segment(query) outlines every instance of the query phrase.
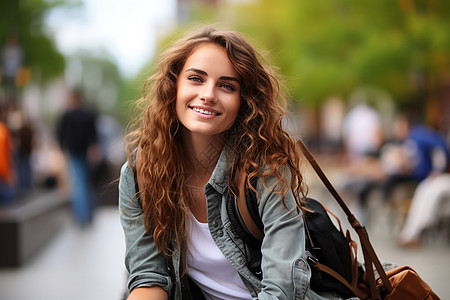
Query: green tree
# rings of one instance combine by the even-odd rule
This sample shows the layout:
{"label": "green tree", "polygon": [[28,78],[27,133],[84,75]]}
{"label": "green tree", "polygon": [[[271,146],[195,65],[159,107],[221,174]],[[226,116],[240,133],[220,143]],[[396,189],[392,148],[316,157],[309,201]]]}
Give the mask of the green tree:
{"label": "green tree", "polygon": [[8,38],[15,37],[18,41],[24,54],[24,58],[23,65],[31,69],[33,77],[38,78],[45,81],[63,73],[65,65],[65,58],[57,49],[53,40],[49,33],[45,32],[44,19],[47,12],[54,7],[66,4],[62,1],[28,0],[7,0],[0,2],[0,52],[1,52]]}
{"label": "green tree", "polygon": [[302,1],[290,0],[281,1],[269,0],[262,0],[238,7],[233,11],[237,27],[255,37],[263,47],[270,50],[272,59],[280,68],[280,73],[285,75],[288,87],[294,98],[317,103],[332,94],[344,96],[357,86],[373,85],[390,91],[398,101],[406,101],[415,95],[432,93],[443,79],[443,72],[449,67],[450,38],[445,32],[449,26],[450,4],[444,1],[407,0],[389,1],[365,0]]}

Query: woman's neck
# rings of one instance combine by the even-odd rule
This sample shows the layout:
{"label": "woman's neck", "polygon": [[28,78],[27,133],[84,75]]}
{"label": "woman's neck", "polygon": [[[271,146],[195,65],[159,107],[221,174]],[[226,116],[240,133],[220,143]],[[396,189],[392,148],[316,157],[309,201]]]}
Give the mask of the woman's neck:
{"label": "woman's neck", "polygon": [[193,133],[186,131],[182,133],[182,139],[187,165],[192,176],[193,175],[202,177],[205,176],[210,176],[223,149],[224,143],[220,136],[206,136]]}

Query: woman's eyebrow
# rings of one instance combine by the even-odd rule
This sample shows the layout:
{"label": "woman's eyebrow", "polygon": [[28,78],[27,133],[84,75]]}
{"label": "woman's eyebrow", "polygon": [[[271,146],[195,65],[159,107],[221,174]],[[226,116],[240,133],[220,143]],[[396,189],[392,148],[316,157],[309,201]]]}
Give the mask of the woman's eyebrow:
{"label": "woman's eyebrow", "polygon": [[[187,72],[192,71],[199,74],[206,76],[208,76],[208,73],[202,70],[195,68],[190,68],[185,71]],[[230,76],[222,76],[218,79],[229,81],[236,81],[234,82],[240,83],[240,82],[237,78]]]}
{"label": "woman's eyebrow", "polygon": [[192,71],[196,73],[200,73],[199,74],[207,76],[208,75],[207,72],[204,71],[196,68],[190,68],[185,71],[187,72]]}

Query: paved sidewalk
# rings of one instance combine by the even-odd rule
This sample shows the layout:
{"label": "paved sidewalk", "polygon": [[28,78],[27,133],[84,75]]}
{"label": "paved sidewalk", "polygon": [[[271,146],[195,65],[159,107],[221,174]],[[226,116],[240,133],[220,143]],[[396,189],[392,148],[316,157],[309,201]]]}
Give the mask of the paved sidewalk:
{"label": "paved sidewalk", "polygon": [[120,226],[118,212],[114,207],[101,207],[98,211],[91,227],[83,229],[78,228],[71,220],[67,220],[54,240],[50,243],[27,264],[19,268],[0,269],[0,300],[23,300],[27,299],[40,300],[120,300],[125,288],[125,271],[123,261],[124,250],[123,233]]}

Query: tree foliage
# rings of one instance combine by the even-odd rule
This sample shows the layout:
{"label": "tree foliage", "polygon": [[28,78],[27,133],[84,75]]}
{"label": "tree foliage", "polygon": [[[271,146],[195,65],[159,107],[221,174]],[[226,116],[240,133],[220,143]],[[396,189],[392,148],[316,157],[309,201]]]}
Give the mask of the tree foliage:
{"label": "tree foliage", "polygon": [[260,0],[236,7],[234,19],[238,28],[256,38],[264,48],[270,50],[271,57],[286,79],[289,90],[295,98],[311,102],[319,102],[331,95],[346,95],[357,86],[377,86],[391,92],[397,101],[404,101],[409,99],[421,89],[430,92],[437,87],[450,63],[450,39],[446,31],[449,27],[450,4],[444,1],[408,0],[389,1],[367,0],[298,1],[294,0],[277,1],[273,0]]}
{"label": "tree foliage", "polygon": [[57,49],[52,36],[45,30],[44,19],[47,12],[51,9],[64,3],[63,1],[27,0],[8,0],[0,2],[0,51],[8,38],[13,36],[17,38],[19,43],[23,50],[24,54],[24,65],[32,70],[33,77],[38,76],[40,79],[45,80],[58,76],[64,72],[65,62],[64,57]]}

